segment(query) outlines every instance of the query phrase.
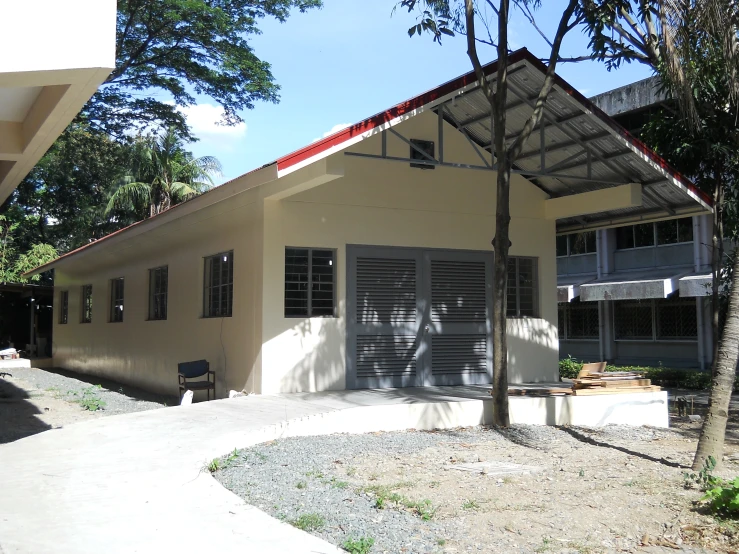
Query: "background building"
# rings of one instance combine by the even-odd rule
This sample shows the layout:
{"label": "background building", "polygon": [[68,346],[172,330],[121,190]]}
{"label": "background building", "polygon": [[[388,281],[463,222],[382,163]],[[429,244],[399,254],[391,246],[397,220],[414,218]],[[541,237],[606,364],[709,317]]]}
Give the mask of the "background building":
{"label": "background building", "polygon": [[[712,356],[712,335],[710,317],[711,215],[681,217],[646,223],[635,220],[633,225],[562,235],[557,237],[558,317],[561,359],[569,356],[586,361],[603,360],[619,364],[642,364],[706,368],[710,365]],[[594,97],[590,100],[633,133],[638,133],[650,114],[670,101],[658,91],[656,79],[647,79]]]}

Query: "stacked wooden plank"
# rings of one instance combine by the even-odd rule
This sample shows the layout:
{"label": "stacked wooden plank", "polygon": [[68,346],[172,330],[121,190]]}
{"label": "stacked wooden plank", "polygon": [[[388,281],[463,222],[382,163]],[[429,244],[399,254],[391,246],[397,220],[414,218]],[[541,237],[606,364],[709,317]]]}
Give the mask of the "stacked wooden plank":
{"label": "stacked wooden plank", "polygon": [[654,392],[662,390],[659,386],[655,386],[651,384],[651,380],[644,378],[644,373],[624,371],[626,372],[595,372],[579,375],[578,378],[573,380],[573,395],[581,396],[588,395],[613,394],[627,394],[643,392]]}

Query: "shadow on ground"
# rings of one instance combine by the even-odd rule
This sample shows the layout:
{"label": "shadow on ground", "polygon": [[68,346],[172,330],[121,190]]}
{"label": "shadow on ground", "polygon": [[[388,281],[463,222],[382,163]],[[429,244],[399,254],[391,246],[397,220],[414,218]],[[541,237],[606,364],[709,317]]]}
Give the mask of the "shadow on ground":
{"label": "shadow on ground", "polygon": [[37,417],[42,413],[39,408],[30,402],[30,395],[24,390],[0,377],[0,445],[51,429],[51,426]]}
{"label": "shadow on ground", "polygon": [[77,380],[95,386],[100,386],[105,389],[119,393],[136,400],[160,403],[164,401],[170,406],[179,404],[179,400],[176,396],[172,396],[153,393],[131,386],[120,383],[106,378],[93,375],[78,373],[72,371],[56,368],[50,368],[41,370],[50,373]]}

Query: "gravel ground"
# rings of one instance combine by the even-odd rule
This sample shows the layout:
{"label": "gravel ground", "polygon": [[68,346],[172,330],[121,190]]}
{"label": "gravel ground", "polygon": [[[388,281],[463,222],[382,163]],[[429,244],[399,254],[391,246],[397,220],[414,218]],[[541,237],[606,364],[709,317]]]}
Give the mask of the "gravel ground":
{"label": "gravel ground", "polygon": [[82,394],[91,387],[96,387],[96,393],[105,403],[103,410],[107,416],[147,410],[178,404],[177,398],[173,396],[158,395],[96,376],[80,374],[59,369],[15,368],[9,371],[14,378],[30,383],[37,389],[58,394],[67,399],[75,401],[75,393]]}
{"label": "gravel ground", "polygon": [[[342,547],[347,539],[374,538],[372,553],[510,552],[515,553],[561,552],[574,553],[619,552],[705,554],[711,552],[737,552],[737,532],[694,510],[692,504],[702,493],[684,489],[682,474],[694,451],[697,427],[672,430],[616,426],[594,429],[562,429],[551,427],[518,425],[504,431],[484,427],[433,432],[409,432],[288,438],[239,451],[220,459],[215,479],[249,503]],[[502,478],[450,469],[450,464],[483,461],[528,464],[540,467],[543,472]],[[725,472],[736,474],[736,464],[727,460]]]}
{"label": "gravel ground", "polygon": [[0,444],[13,441],[34,434],[92,418],[154,409],[177,404],[177,398],[157,395],[107,380],[60,370],[47,370],[32,368],[13,368],[3,371],[4,375],[0,379]]}

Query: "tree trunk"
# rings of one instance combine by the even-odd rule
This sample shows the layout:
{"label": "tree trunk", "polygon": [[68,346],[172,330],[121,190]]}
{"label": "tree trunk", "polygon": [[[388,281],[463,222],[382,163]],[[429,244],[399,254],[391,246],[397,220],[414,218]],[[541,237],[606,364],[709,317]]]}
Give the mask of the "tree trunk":
{"label": "tree trunk", "polygon": [[717,463],[721,462],[729,410],[729,406],[735,378],[737,362],[739,358],[739,284],[736,279],[739,274],[739,254],[735,252],[733,285],[730,291],[727,315],[718,350],[718,354],[713,363],[713,377],[708,412],[702,430],[693,464],[693,470],[700,470],[709,456],[713,457]]}
{"label": "tree trunk", "polygon": [[509,203],[510,189],[510,165],[505,155],[503,160],[498,159],[497,189],[496,228],[493,242],[494,252],[493,320],[492,325],[493,351],[493,420],[495,425],[506,427],[510,425],[508,398],[507,357],[507,272],[509,245],[510,207]]}
{"label": "tree trunk", "polygon": [[720,273],[723,261],[723,229],[722,220],[723,188],[717,173],[714,183],[713,200],[714,205],[712,237],[712,288],[711,292],[712,312],[711,326],[712,330],[712,377],[715,377],[716,362],[718,354],[720,334],[720,304],[719,299]]}

